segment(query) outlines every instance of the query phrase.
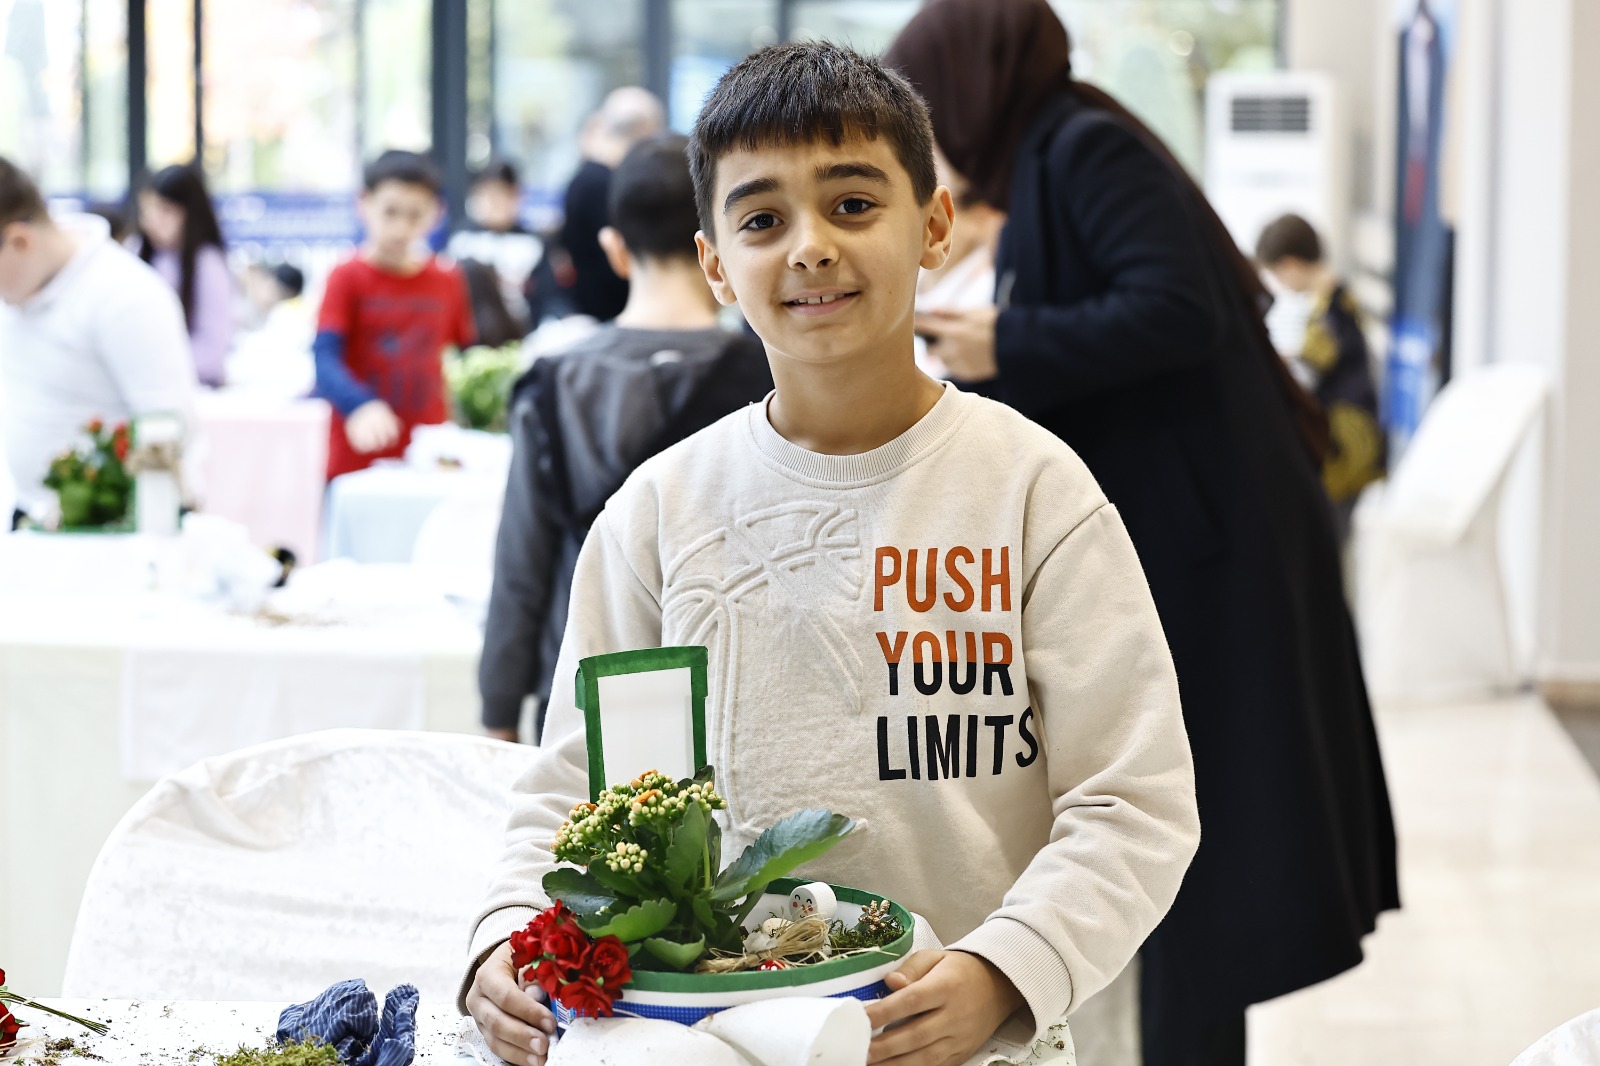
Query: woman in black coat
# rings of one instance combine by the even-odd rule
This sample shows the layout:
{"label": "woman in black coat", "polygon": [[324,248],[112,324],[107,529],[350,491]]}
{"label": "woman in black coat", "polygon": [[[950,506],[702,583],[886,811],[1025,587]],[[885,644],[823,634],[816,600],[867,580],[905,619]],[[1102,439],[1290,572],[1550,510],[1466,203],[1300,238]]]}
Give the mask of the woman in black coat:
{"label": "woman in black coat", "polygon": [[1398,906],[1393,827],[1375,733],[1342,586],[1334,528],[1314,456],[1315,416],[1267,340],[1261,284],[1193,182],[1154,136],[1110,97],[1071,79],[1067,33],[1045,0],[934,0],[913,19],[886,55],[929,99],[938,146],[975,195],[1009,214],[997,260],[997,309],[919,316],[918,329],[958,380],[1004,401],[1058,434],[1083,458],[1121,514],[1140,553],[1176,663],[1195,763],[1203,840],[1176,903],[1141,951],[1141,1031],[1145,1064],[1244,1063],[1244,1007],[1316,983],[1355,965],[1379,912]]}

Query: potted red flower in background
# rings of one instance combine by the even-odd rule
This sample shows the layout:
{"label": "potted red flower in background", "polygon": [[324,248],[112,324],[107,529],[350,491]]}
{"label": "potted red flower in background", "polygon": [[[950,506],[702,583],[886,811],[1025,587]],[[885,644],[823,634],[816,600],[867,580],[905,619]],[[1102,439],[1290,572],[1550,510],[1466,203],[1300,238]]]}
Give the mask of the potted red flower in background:
{"label": "potted red flower in background", "polygon": [[84,427],[89,443],[61,453],[50,464],[44,485],[57,493],[60,511],[60,527],[64,530],[106,529],[125,525],[129,518],[134,481],[125,465],[131,446],[129,426],[124,422],[108,428],[102,420],[95,419]]}

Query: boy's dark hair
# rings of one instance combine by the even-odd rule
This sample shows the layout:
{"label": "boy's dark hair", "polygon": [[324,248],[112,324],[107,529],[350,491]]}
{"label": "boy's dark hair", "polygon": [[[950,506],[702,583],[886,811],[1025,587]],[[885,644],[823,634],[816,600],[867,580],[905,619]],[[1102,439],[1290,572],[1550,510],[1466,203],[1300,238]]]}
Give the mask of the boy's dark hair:
{"label": "boy's dark hair", "polygon": [[473,172],[469,178],[469,187],[474,187],[487,182],[495,182],[515,186],[520,184],[518,170],[512,162],[503,158],[493,158],[482,168]]}
{"label": "boy's dark hair", "polygon": [[1264,228],[1258,239],[1255,256],[1260,264],[1269,268],[1291,257],[1309,264],[1320,262],[1323,254],[1320,240],[1314,228],[1303,217],[1290,213],[1279,217]]}
{"label": "boy's dark hair", "polygon": [[632,148],[611,174],[608,197],[608,215],[611,225],[618,230],[632,255],[645,258],[696,257],[695,233],[699,227],[695,192],[686,155],[688,137],[669,133],[646,138]]}
{"label": "boy's dark hair", "polygon": [[45,204],[37,186],[27,174],[4,157],[0,155],[0,229],[16,221],[40,221],[48,218]]}
{"label": "boy's dark hair", "polygon": [[849,137],[885,138],[911,179],[918,203],[926,203],[936,187],[932,131],[927,106],[908,81],[876,59],[828,42],[809,41],[763,47],[726,72],[711,92],[695,124],[689,146],[689,161],[701,227],[710,237],[715,211],[712,201],[718,159],[730,151],[806,143],[825,138],[836,146]]}
{"label": "boy's dark hair", "polygon": [[291,299],[303,294],[305,283],[304,275],[302,271],[291,264],[284,262],[272,267],[270,272],[275,281]]}
{"label": "boy's dark hair", "polygon": [[381,154],[364,168],[363,183],[365,191],[372,192],[385,182],[393,182],[424,187],[436,196],[441,192],[443,183],[438,169],[430,159],[418,153],[400,150],[388,150]]}

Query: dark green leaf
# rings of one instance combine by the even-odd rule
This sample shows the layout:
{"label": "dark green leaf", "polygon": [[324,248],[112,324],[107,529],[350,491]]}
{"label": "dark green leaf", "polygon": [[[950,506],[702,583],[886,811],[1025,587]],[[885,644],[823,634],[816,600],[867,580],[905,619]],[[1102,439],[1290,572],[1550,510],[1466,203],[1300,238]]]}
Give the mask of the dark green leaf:
{"label": "dark green leaf", "polygon": [[690,802],[667,850],[665,864],[665,875],[668,881],[679,886],[687,886],[694,883],[705,862],[704,850],[706,841],[707,816],[698,803]]}
{"label": "dark green leaf", "polygon": [[705,942],[703,936],[690,943],[685,943],[654,937],[644,940],[644,947],[646,951],[674,970],[686,970],[698,960],[705,950]]}
{"label": "dark green leaf", "polygon": [[718,922],[710,902],[702,896],[697,895],[691,900],[694,917],[698,924],[706,928],[714,928]]}
{"label": "dark green leaf", "polygon": [[806,809],[784,819],[764,831],[717,880],[710,898],[716,902],[728,902],[762,890],[771,881],[824,854],[855,828],[855,823],[846,816],[819,809]]}
{"label": "dark green leaf", "polygon": [[722,832],[720,824],[713,815],[708,817],[707,837],[706,842],[710,869],[714,872],[721,871],[721,848]]}
{"label": "dark green leaf", "polygon": [[591,917],[618,902],[615,894],[606,889],[592,874],[572,867],[560,867],[546,874],[542,882],[545,893],[552,900],[560,900],[579,917]]}
{"label": "dark green leaf", "polygon": [[603,858],[598,857],[588,866],[588,871],[602,887],[619,898],[637,900],[646,898],[646,892],[633,874],[623,874],[610,870],[605,864]]}
{"label": "dark green leaf", "polygon": [[593,928],[583,927],[591,937],[597,938],[607,935],[616,935],[621,941],[628,942],[642,940],[659,932],[671,922],[676,913],[676,906],[670,900],[649,900],[632,907],[624,912],[615,915],[603,925]]}

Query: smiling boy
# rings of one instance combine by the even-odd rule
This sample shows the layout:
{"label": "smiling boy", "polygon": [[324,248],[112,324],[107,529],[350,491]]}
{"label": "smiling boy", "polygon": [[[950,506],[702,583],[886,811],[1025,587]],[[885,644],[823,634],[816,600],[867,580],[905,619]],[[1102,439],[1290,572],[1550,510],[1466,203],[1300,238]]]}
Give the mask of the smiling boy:
{"label": "smiling boy", "polygon": [[[905,81],[873,60],[822,42],[764,48],[727,72],[707,101],[689,150],[701,217],[700,264],[720,302],[737,303],[765,345],[776,391],[643,464],[598,518],[579,558],[557,677],[570,677],[582,656],[657,645],[704,644],[710,648],[709,747],[727,803],[726,849],[734,854],[769,824],[801,807],[821,806],[858,817],[865,825],[803,873],[881,893],[920,913],[949,950],[915,952],[868,1011],[876,1028],[870,1062],[905,1066],[963,1062],[1015,1011],[1039,1034],[1118,974],[1171,903],[1198,838],[1191,763],[1170,657],[1137,559],[1120,521],[1080,461],[1055,437],[1003,407],[923,376],[913,362],[912,312],[918,271],[945,261],[954,217],[949,192],[935,184],[927,110]],[[553,863],[548,846],[571,807],[587,796],[583,721],[559,685],[539,763],[519,785],[506,851],[476,926],[462,1003],[503,1058],[542,1063],[554,1025],[545,1006],[513,981],[506,938],[545,904],[538,883]]]}

